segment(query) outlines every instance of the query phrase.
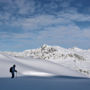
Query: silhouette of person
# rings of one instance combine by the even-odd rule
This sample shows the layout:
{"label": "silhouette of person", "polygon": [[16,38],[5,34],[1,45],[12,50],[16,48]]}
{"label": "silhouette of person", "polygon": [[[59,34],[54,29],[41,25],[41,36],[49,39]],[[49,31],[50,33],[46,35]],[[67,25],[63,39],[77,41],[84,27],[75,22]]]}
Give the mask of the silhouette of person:
{"label": "silhouette of person", "polygon": [[16,65],[14,64],[11,68],[10,66],[10,71],[12,75],[11,79],[12,78],[16,77],[15,76],[15,72],[17,72],[17,70],[15,70]]}

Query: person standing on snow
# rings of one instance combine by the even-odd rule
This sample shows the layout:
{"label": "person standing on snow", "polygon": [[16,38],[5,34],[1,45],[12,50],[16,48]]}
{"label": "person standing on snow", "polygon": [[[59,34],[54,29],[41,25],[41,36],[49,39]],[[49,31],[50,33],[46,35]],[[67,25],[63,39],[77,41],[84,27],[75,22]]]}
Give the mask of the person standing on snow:
{"label": "person standing on snow", "polygon": [[11,68],[10,66],[10,71],[12,75],[11,79],[12,78],[16,77],[15,76],[15,71],[17,74],[17,70],[15,70],[16,65],[14,64]]}

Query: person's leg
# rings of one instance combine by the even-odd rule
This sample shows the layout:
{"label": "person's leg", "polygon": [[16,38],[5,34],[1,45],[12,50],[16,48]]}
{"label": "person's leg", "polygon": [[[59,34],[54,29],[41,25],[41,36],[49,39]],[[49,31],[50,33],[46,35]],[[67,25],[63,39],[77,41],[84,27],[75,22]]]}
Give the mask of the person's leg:
{"label": "person's leg", "polygon": [[12,77],[10,78],[14,78],[14,73],[12,73]]}

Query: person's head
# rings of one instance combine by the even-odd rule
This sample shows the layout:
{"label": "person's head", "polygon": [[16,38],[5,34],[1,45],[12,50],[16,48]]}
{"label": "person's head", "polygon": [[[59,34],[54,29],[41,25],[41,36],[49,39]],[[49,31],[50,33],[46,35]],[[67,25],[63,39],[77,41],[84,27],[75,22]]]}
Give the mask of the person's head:
{"label": "person's head", "polygon": [[16,67],[15,63],[13,66],[14,67]]}

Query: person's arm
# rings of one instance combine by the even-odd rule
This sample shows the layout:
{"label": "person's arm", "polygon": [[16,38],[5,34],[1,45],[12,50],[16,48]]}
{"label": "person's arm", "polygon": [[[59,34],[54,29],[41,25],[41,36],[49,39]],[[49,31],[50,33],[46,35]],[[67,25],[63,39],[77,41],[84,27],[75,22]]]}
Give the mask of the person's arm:
{"label": "person's arm", "polygon": [[14,71],[17,72],[17,70]]}

